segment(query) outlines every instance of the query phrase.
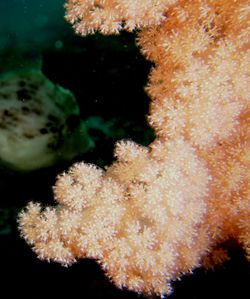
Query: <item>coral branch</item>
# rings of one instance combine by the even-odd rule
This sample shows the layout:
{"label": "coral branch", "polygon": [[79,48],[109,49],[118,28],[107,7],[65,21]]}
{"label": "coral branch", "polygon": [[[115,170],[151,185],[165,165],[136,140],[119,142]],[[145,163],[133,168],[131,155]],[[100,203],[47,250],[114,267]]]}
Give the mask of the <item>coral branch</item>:
{"label": "coral branch", "polygon": [[53,191],[59,206],[42,210],[38,204],[31,203],[20,215],[19,222],[22,234],[40,258],[56,261],[67,265],[82,257],[91,257],[99,262],[107,274],[118,287],[125,287],[140,293],[162,295],[171,293],[171,281],[201,265],[210,268],[228,259],[227,252],[220,245],[232,237],[243,246],[249,258],[250,193],[249,188],[249,37],[249,1],[161,1],[151,0],[143,1],[107,0],[99,1],[69,0],[66,5],[67,18],[81,35],[98,31],[105,33],[116,33],[123,28],[130,30],[141,28],[138,42],[144,55],[154,63],[147,90],[152,99],[149,121],[156,133],[156,139],[147,148],[130,141],[121,141],[116,145],[115,154],[116,160],[106,171],[84,163],[75,164],[68,172],[59,176]]}

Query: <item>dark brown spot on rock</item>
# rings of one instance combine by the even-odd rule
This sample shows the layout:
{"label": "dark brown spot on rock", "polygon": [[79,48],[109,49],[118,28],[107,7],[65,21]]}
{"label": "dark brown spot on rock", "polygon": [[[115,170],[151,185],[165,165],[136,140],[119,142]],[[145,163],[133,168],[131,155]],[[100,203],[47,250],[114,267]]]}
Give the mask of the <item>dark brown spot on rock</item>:
{"label": "dark brown spot on rock", "polygon": [[42,133],[43,135],[48,133],[48,130],[45,128],[41,128],[40,131],[41,135]]}
{"label": "dark brown spot on rock", "polygon": [[5,108],[4,113],[3,111],[4,116],[9,117],[13,117],[13,113],[10,111],[6,109]]}
{"label": "dark brown spot on rock", "polygon": [[24,114],[26,114],[30,112],[30,109],[28,107],[24,106],[21,108],[21,109]]}
{"label": "dark brown spot on rock", "polygon": [[32,99],[31,95],[30,95],[28,90],[26,89],[21,89],[17,91],[17,97],[19,101],[25,101],[30,100]]}
{"label": "dark brown spot on rock", "polygon": [[24,137],[28,139],[33,139],[35,136],[31,133],[27,132],[23,134]]}

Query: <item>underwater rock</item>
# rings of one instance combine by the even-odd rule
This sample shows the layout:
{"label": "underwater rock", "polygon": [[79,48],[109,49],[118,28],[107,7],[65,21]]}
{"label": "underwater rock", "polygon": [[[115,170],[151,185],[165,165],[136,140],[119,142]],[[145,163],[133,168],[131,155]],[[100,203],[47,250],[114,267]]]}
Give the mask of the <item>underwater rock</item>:
{"label": "underwater rock", "polygon": [[12,169],[20,171],[30,171],[54,165],[57,161],[70,160],[87,151],[91,146],[91,141],[88,136],[84,123],[81,121],[79,109],[75,98],[71,92],[53,83],[43,74],[39,71],[28,70],[20,72],[8,72],[0,77],[0,165]]}

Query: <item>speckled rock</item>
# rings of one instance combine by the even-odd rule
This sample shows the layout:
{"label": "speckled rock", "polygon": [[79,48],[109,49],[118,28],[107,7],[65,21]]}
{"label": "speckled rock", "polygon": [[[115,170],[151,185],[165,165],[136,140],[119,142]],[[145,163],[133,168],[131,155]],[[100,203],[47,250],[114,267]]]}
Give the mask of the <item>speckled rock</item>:
{"label": "speckled rock", "polygon": [[89,149],[91,142],[87,134],[84,124],[80,119],[78,106],[73,94],[69,91],[51,82],[45,75],[38,71],[29,70],[21,72],[10,72],[0,77],[0,156],[1,164],[9,168],[22,171],[29,171],[50,166],[61,160],[69,160]]}

